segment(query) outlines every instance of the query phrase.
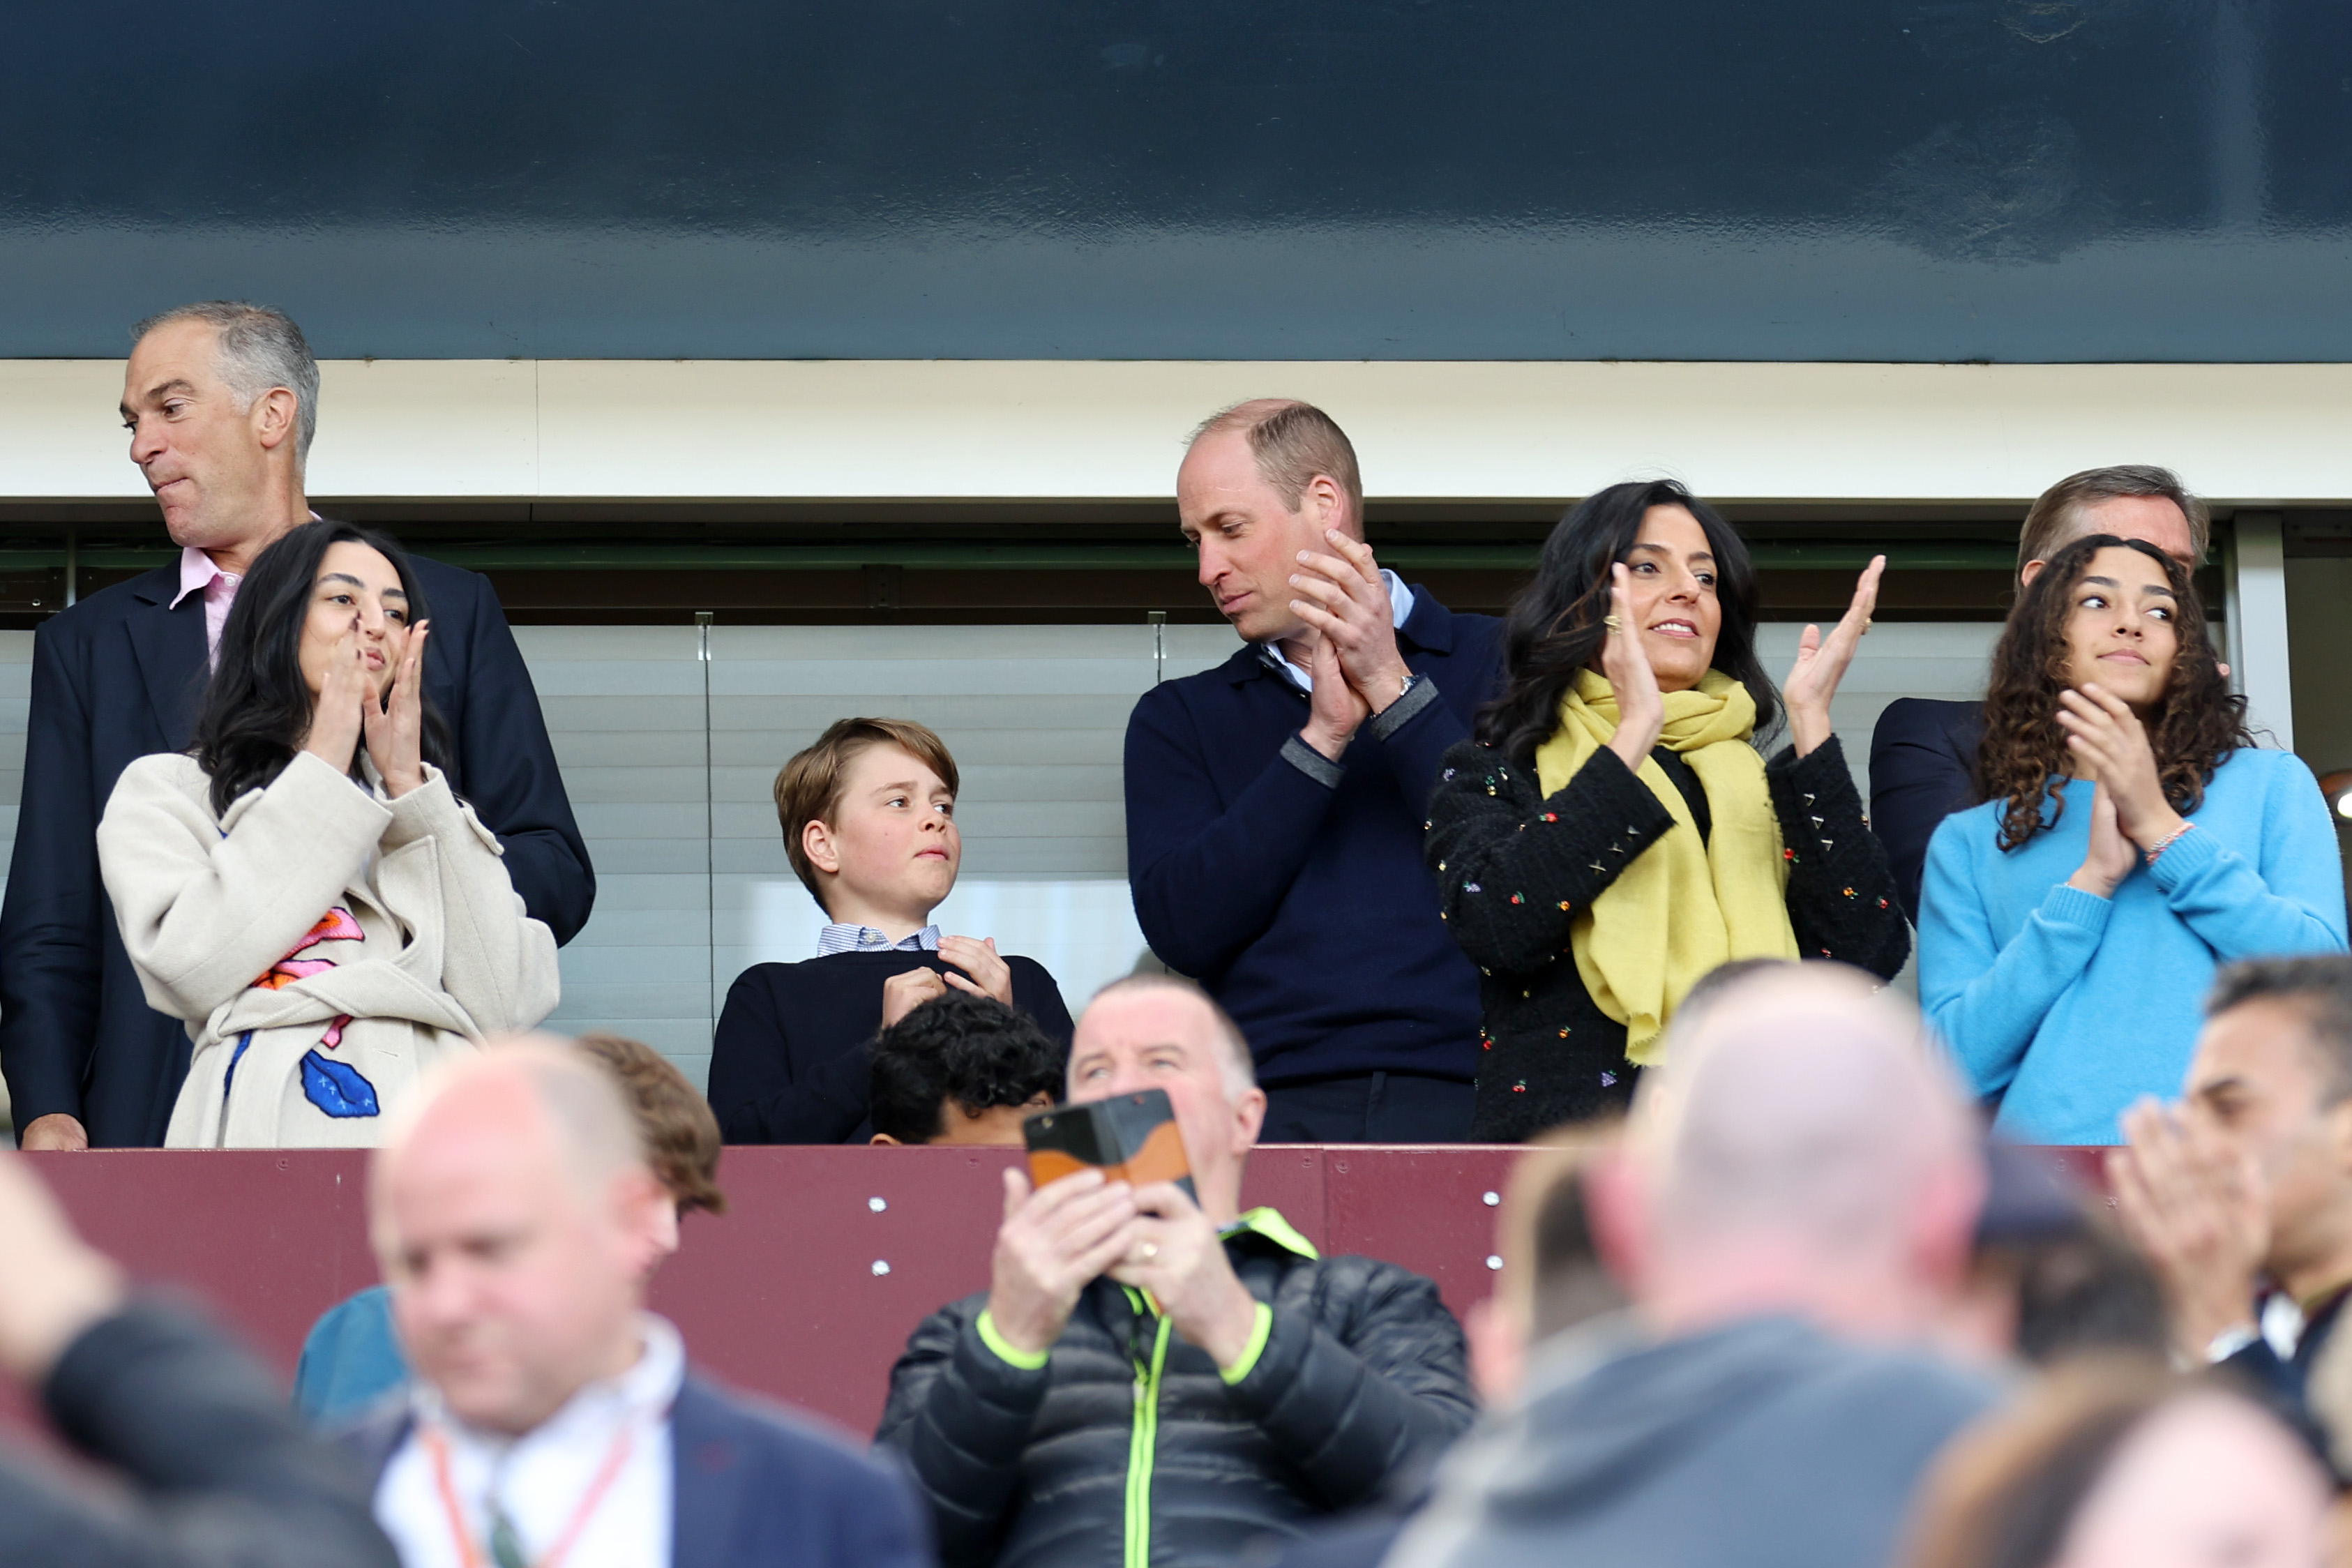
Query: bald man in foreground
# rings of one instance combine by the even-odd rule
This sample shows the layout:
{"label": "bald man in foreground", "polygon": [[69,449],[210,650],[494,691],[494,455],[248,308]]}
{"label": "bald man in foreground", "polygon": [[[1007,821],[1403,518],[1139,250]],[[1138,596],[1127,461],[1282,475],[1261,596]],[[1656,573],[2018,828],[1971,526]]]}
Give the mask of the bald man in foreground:
{"label": "bald man in foreground", "polygon": [[915,1568],[930,1561],[914,1502],[898,1474],[814,1431],[739,1400],[688,1371],[678,1331],[643,1309],[647,1279],[662,1257],[672,1200],[649,1165],[635,1122],[608,1074],[549,1041],[501,1044],[428,1081],[396,1109],[370,1177],[371,1222],[398,1331],[417,1378],[409,1405],[359,1436],[379,1469],[374,1515],[410,1568]]}
{"label": "bald man in foreground", "polygon": [[1360,1256],[1325,1258],[1273,1209],[1240,1210],[1242,1172],[1265,1109],[1242,1035],[1196,985],[1170,976],[1135,976],[1100,992],[1077,1022],[1068,1068],[1069,1099],[1081,1102],[1159,1088],[1169,1095],[1199,1201],[1171,1182],[1133,1187],[1087,1170],[1033,1191],[1020,1170],[1010,1170],[989,1291],[947,1306],[919,1326],[897,1366],[877,1442],[906,1453],[931,1502],[945,1563],[1003,1568],[1227,1568],[1250,1551],[1296,1539],[1331,1512],[1367,1504],[1400,1474],[1429,1460],[1469,1424],[1473,1411],[1462,1332],[1428,1279]]}
{"label": "bald man in foreground", "polygon": [[1622,1151],[1591,1173],[1592,1214],[1604,1253],[1635,1300],[1632,1315],[1560,1334],[1531,1352],[1522,1402],[1447,1458],[1433,1500],[1385,1559],[1389,1568],[1515,1568],[1565,1563],[1640,1563],[1646,1568],[1880,1568],[1891,1559],[1917,1478],[1949,1436],[1995,1399],[1997,1386],[1922,1348],[1963,1278],[1986,1176],[1967,1109],[1911,1009],[1852,972],[1808,963],[1738,981],[1672,1043],[1666,1065],[1645,1073]]}

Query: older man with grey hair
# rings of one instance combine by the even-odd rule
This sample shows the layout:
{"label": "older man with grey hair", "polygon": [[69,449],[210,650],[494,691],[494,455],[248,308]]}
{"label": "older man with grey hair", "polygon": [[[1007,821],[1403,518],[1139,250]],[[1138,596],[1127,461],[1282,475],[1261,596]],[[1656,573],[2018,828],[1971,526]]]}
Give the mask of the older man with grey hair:
{"label": "older man with grey hair", "polygon": [[677,1330],[643,1310],[646,1279],[666,1251],[665,1221],[674,1201],[650,1166],[635,1121],[609,1075],[553,1041],[501,1042],[429,1081],[394,1111],[372,1171],[369,1196],[374,1242],[415,1381],[409,1402],[359,1435],[357,1445],[378,1467],[374,1515],[410,1568],[562,1563],[564,1568],[917,1568],[929,1561],[919,1514],[899,1476],[815,1431],[736,1399],[688,1371]]}
{"label": "older man with grey hair", "polygon": [[1769,969],[1738,980],[1672,1040],[1666,1064],[1645,1074],[1621,1152],[1591,1173],[1592,1211],[1602,1247],[1636,1303],[1628,1315],[1560,1335],[1534,1353],[1521,1403],[1448,1458],[1434,1499],[1387,1561],[1397,1568],[1503,1568],[1563,1562],[1632,1563],[1671,1568],[1735,1562],[1754,1568],[1879,1568],[1889,1560],[1916,1480],[1942,1444],[1997,1394],[1981,1374],[1942,1363],[1923,1347],[1963,1276],[1986,1176],[1967,1108],[1911,1008],[1850,971],[1815,964]]}
{"label": "older man with grey hair", "polygon": [[[0,1054],[24,1147],[50,1150],[160,1144],[190,1057],[190,1040],[180,1022],[148,1008],[100,883],[94,828],[121,771],[140,755],[184,750],[236,588],[256,557],[281,534],[310,519],[304,468],[318,415],[319,369],[299,327],[279,311],[244,303],[211,300],[163,312],[138,326],[120,408],[133,460],[157,500],[177,561],[95,594],[47,621],[36,635],[20,814],[0,925]],[[505,866],[531,914],[565,942],[587,921],[594,879],[556,765],[529,674],[490,584],[479,575],[417,556],[413,561],[433,628],[425,683],[457,741],[452,784],[500,840]]]}
{"label": "older man with grey hair", "polygon": [[1254,1549],[1295,1539],[1328,1514],[1367,1503],[1466,1427],[1473,1411],[1462,1333],[1430,1279],[1360,1256],[1327,1258],[1272,1208],[1242,1209],[1242,1173],[1265,1110],[1244,1036],[1196,984],[1170,976],[1136,976],[1100,992],[1077,1022],[1067,1074],[1071,1100],[1087,1102],[1158,1089],[1168,1094],[1199,1201],[1171,1181],[1133,1187],[1089,1169],[1034,1189],[1021,1171],[1008,1170],[989,1290],[941,1309],[918,1329],[896,1368],[878,1441],[907,1455],[931,1504],[945,1563],[1007,1568],[1225,1568]]}

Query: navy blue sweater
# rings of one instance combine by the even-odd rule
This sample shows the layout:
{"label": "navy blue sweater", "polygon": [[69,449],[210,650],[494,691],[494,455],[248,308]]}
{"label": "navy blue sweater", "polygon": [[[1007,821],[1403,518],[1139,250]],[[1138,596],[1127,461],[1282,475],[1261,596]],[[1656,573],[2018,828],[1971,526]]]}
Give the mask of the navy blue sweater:
{"label": "navy blue sweater", "polygon": [[1397,637],[1409,668],[1430,679],[1361,729],[1337,766],[1297,739],[1308,719],[1308,699],[1245,647],[1218,668],[1157,686],[1138,702],[1126,734],[1125,783],[1129,874],[1139,921],[1155,953],[1173,969],[1200,980],[1243,1027],[1266,1082],[1277,1084],[1328,1075],[1402,1071],[1473,1081],[1480,1016],[1476,972],[1440,920],[1437,895],[1421,851],[1428,800],[1445,749],[1467,738],[1475,709],[1491,694],[1499,672],[1500,622],[1489,616],[1454,614],[1417,587],[1414,608]]}

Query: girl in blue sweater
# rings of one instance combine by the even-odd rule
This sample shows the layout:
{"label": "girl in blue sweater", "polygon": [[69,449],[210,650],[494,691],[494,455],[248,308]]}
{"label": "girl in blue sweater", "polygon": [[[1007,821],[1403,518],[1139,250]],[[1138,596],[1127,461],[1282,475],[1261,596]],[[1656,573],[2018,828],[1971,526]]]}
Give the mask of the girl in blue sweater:
{"label": "girl in blue sweater", "polygon": [[2000,1100],[1999,1130],[2020,1140],[2059,1144],[2115,1144],[2119,1113],[2142,1096],[2179,1093],[2217,965],[2255,956],[2345,950],[2347,905],[2337,845],[2326,806],[2309,771],[2293,753],[2252,748],[2242,698],[2229,693],[2187,572],[2147,543],[2095,534],[2067,546],[2027,585],[1995,652],[1977,765],[1981,805],[1945,820],[1929,847],[1919,934],[1921,1002],[1981,1094]]}

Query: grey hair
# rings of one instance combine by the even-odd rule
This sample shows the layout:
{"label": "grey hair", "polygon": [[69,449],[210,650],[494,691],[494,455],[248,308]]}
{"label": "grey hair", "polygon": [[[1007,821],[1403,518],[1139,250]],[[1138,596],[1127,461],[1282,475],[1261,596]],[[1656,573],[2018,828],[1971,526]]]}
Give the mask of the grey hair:
{"label": "grey hair", "polygon": [[1116,994],[1156,989],[1180,992],[1194,998],[1208,1010],[1223,1047],[1221,1070],[1229,1096],[1235,1100],[1256,1085],[1253,1053],[1244,1034],[1227,1012],[1197,982],[1175,973],[1143,971],[1116,979],[1097,990],[1088,1005]]}
{"label": "grey hair", "polygon": [[218,374],[239,402],[239,412],[249,411],[255,400],[281,386],[294,393],[298,405],[296,464],[304,468],[315,432],[320,381],[317,363],[299,327],[281,310],[239,301],[214,300],[185,304],[151,316],[133,327],[134,342],[164,326],[184,321],[204,321],[215,331]]}

